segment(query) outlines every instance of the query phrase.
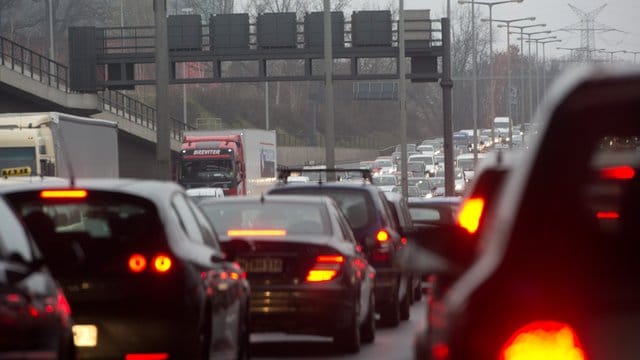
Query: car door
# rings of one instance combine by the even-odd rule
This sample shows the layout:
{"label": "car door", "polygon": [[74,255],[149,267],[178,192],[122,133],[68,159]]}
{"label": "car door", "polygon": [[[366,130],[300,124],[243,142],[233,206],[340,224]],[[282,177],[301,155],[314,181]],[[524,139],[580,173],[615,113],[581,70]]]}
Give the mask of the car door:
{"label": "car door", "polygon": [[55,354],[58,350],[53,347],[48,349],[35,349],[35,343],[50,339],[57,339],[51,344],[61,344],[62,326],[69,326],[68,309],[57,309],[62,295],[58,296],[59,289],[49,274],[41,265],[37,265],[36,255],[32,242],[21,224],[10,209],[2,201],[0,203],[0,358],[11,351],[10,359],[15,354],[18,359],[17,349],[24,358],[32,358],[37,350],[44,354]]}
{"label": "car door", "polygon": [[172,208],[178,218],[180,227],[186,240],[182,242],[186,248],[184,252],[193,266],[196,273],[201,279],[201,293],[206,296],[203,311],[210,310],[209,318],[204,318],[203,321],[210,321],[211,335],[211,346],[216,352],[224,349],[223,344],[225,336],[224,325],[226,321],[228,306],[228,285],[226,281],[227,273],[223,262],[218,260],[222,258],[220,250],[214,247],[215,242],[209,238],[210,234],[205,233],[193,210],[194,206],[183,193],[175,193],[172,199]]}

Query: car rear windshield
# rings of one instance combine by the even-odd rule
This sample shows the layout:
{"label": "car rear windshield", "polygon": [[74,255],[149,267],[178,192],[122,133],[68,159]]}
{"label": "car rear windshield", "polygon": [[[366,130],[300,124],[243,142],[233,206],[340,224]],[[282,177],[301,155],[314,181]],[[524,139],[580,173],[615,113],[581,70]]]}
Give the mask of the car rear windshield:
{"label": "car rear windshield", "polygon": [[396,185],[397,183],[395,176],[376,176],[372,178],[372,181],[374,185],[383,186]]}
{"label": "car rear windshield", "polygon": [[272,229],[285,230],[286,234],[299,235],[305,234],[314,235],[331,235],[331,226],[323,206],[319,204],[314,204],[283,202],[267,202],[263,203],[253,202],[247,202],[223,203],[217,202],[215,203],[201,204],[201,207],[220,235],[224,236],[228,234],[229,230],[246,229],[254,229],[259,230]]}
{"label": "car rear windshield", "polygon": [[360,190],[356,188],[350,189],[309,187],[289,188],[284,187],[275,189],[270,193],[277,194],[319,195],[326,195],[334,199],[348,219],[353,230],[358,230],[366,228],[374,222],[374,206],[367,190]]}
{"label": "car rear windshield", "polygon": [[157,249],[166,245],[163,228],[154,205],[146,200],[136,197],[118,193],[89,191],[86,198],[63,198],[41,199],[40,192],[13,194],[7,197],[19,213],[46,257],[60,259],[62,269],[51,269],[57,274],[73,270],[62,261],[67,250],[74,248],[77,256],[79,253],[88,267],[98,273],[108,268],[110,263],[134,252],[143,252],[150,249]]}

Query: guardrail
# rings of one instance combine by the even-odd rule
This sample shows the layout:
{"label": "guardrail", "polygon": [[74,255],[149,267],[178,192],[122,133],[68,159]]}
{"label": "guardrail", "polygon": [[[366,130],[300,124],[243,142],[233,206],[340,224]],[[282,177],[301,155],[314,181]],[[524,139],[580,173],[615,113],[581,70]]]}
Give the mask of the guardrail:
{"label": "guardrail", "polygon": [[15,42],[4,37],[0,37],[0,65],[5,66],[13,70],[40,82],[68,93],[70,92],[68,87],[69,81],[69,75],[67,66],[50,59]]}
{"label": "guardrail", "polygon": [[[67,93],[72,93],[68,87],[69,75],[68,67],[4,37],[0,37],[0,65],[52,87]],[[112,113],[132,122],[154,131],[156,130],[156,112],[155,108],[121,92],[108,89],[97,93],[100,104],[102,110]],[[172,124],[171,137],[181,142],[184,131],[194,129],[180,120],[170,117]]]}
{"label": "guardrail", "polygon": [[[156,130],[156,108],[141,102],[130,96],[118,91],[106,89],[97,93],[101,106],[104,111],[110,112],[134,123],[154,131]],[[182,141],[184,131],[196,129],[171,116],[169,118],[172,123],[171,136],[174,140]]]}
{"label": "guardrail", "polygon": [[[335,147],[371,149],[378,149],[387,145],[389,145],[380,139],[374,137],[362,136],[336,136],[335,141]],[[321,147],[325,146],[325,140],[323,135],[316,135],[314,143],[307,137],[299,137],[284,133],[277,132],[277,142],[278,146],[289,146],[298,147],[317,146]]]}

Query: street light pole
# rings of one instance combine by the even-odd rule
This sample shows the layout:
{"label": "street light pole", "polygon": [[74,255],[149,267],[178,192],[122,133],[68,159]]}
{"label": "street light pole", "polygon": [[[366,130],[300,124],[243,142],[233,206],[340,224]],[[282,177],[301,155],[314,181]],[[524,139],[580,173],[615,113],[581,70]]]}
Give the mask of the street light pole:
{"label": "street light pole", "polygon": [[407,149],[407,125],[406,102],[406,68],[405,45],[404,5],[404,0],[399,0],[399,18],[398,31],[399,53],[398,65],[399,75],[400,124],[401,138],[401,185],[402,195],[405,199],[408,198],[408,185],[407,170],[408,166]]}
{"label": "street light pole", "polygon": [[[509,31],[512,23],[524,21],[535,21],[536,17],[529,17],[525,18],[522,18],[506,20],[501,20],[497,19],[494,21],[506,24],[507,32],[507,76],[508,82],[506,92],[505,91],[507,100],[505,101],[507,108],[507,112],[509,119],[509,148],[511,149],[513,146],[513,108],[511,102],[512,79],[511,72],[511,62],[510,39]],[[495,138],[491,140],[495,142]]]}
{"label": "street light pole", "polygon": [[634,59],[633,63],[636,64],[637,62],[637,55],[640,54],[640,51],[627,51],[627,53],[632,54],[634,55]]}
{"label": "street light pole", "polygon": [[[525,122],[525,102],[524,98],[525,88],[525,72],[524,67],[521,60],[520,67],[520,79],[519,83],[520,87],[518,96],[519,104],[519,123]],[[546,24],[542,23],[541,24],[523,25],[524,26],[514,25],[510,25],[511,28],[515,28],[520,30],[520,35],[521,39],[520,44],[520,55],[522,60],[524,60],[524,34],[523,36],[524,29],[536,27],[546,27]],[[498,25],[499,28],[505,28],[505,25]],[[508,36],[519,33],[513,33],[509,32]]]}
{"label": "street light pole", "polygon": [[532,39],[527,42],[535,41],[535,59],[534,63],[535,71],[535,100],[536,108],[540,101],[540,93],[539,64],[539,45],[540,41],[552,39],[556,39],[556,36],[542,37],[544,38]]}
{"label": "street light pole", "polygon": [[546,80],[546,51],[545,53],[546,44],[550,43],[561,42],[563,42],[561,40],[557,39],[555,40],[549,40],[540,42],[542,45],[542,83],[543,81],[542,90],[542,97],[543,101],[546,95],[546,87],[547,89]]}
{"label": "street light pole", "polygon": [[552,31],[538,31],[536,32],[522,33],[523,35],[527,35],[528,39],[527,38],[528,46],[528,59],[529,57],[528,66],[528,73],[529,95],[529,112],[528,117],[530,121],[533,116],[534,111],[533,104],[533,81],[532,77],[533,77],[531,62],[531,36],[541,34],[548,34]]}
{"label": "street light pole", "polygon": [[47,0],[48,13],[49,40],[49,55],[50,59],[55,61],[54,40],[54,35],[53,30],[54,26],[53,21],[54,17],[53,16],[53,7],[52,0]]}
{"label": "street light pole", "polygon": [[[330,0],[323,0],[324,10],[324,61],[325,83],[325,157],[327,170],[335,167],[335,151],[334,112],[333,71],[333,48],[331,27],[332,27],[330,7]],[[333,173],[327,173],[327,179],[331,180],[335,179],[335,175],[330,175]]]}
{"label": "street light pole", "polygon": [[601,50],[598,52],[606,53],[610,54],[610,63],[613,63],[614,58],[614,54],[621,53],[627,53],[627,51],[626,50],[622,50],[608,51]]}
{"label": "street light pole", "polygon": [[157,179],[164,180],[171,180],[171,175],[170,129],[169,118],[168,98],[169,76],[169,56],[167,31],[166,0],[153,0],[155,15],[155,42],[156,98],[156,143]]}
{"label": "street light pole", "polygon": [[[474,9],[473,10],[474,4],[488,6],[489,10],[489,79],[490,88],[489,105],[490,106],[489,113],[489,121],[491,122],[495,115],[495,106],[493,88],[494,90],[493,47],[493,25],[492,27],[493,20],[492,11],[494,6],[503,4],[514,3],[521,3],[525,0],[505,0],[492,2],[478,1],[473,0],[469,1],[465,0],[459,0],[459,4],[472,4],[472,13],[473,21],[475,22]],[[477,132],[477,120],[474,126],[474,163],[477,162],[477,153],[476,148],[478,143]],[[477,67],[474,71],[474,87],[477,95]],[[492,137],[494,136],[493,131],[493,126],[490,126],[492,130]],[[474,24],[472,31],[475,31],[475,23]],[[477,53],[473,58],[477,60]],[[474,41],[473,50],[476,46]],[[477,112],[477,103],[475,108]],[[477,119],[477,114],[475,118]]]}

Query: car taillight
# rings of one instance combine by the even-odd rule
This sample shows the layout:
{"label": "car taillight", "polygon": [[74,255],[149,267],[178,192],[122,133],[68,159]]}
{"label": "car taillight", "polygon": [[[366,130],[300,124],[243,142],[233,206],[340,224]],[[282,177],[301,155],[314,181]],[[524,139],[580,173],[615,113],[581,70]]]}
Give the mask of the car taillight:
{"label": "car taillight", "polygon": [[134,254],[129,257],[128,265],[130,271],[134,273],[138,273],[142,272],[146,269],[147,263],[146,259],[143,255],[139,254]]}
{"label": "car taillight", "polygon": [[585,360],[586,358],[584,351],[575,332],[569,325],[557,322],[549,321],[542,321],[529,324],[515,332],[502,349],[500,360],[535,360],[539,359],[570,360]]}
{"label": "car taillight", "polygon": [[287,236],[287,229],[231,229],[227,231],[227,236],[232,237],[244,237],[265,236]]}
{"label": "car taillight", "polygon": [[[156,273],[161,274],[165,274],[169,272],[173,266],[173,262],[172,258],[167,255],[163,254],[156,254],[152,259],[151,257],[150,268]],[[147,270],[148,264],[147,259],[144,255],[140,254],[132,254],[128,260],[128,266],[129,270],[133,273],[141,273]]]}
{"label": "car taillight", "polygon": [[458,214],[457,221],[460,226],[466,229],[469,233],[473,234],[477,231],[480,224],[480,220],[483,212],[484,206],[484,200],[481,198],[469,198],[464,201]]}
{"label": "car taillight", "polygon": [[172,262],[171,258],[165,255],[159,254],[154,257],[152,261],[152,266],[154,271],[158,273],[163,274],[167,273],[171,268],[172,266]]}
{"label": "car taillight", "polygon": [[169,359],[169,355],[166,353],[151,353],[143,354],[145,353],[141,353],[139,354],[126,354],[125,356],[125,360],[165,360]]}
{"label": "car taillight", "polygon": [[333,280],[338,274],[340,270],[341,266],[344,262],[344,257],[340,255],[319,255],[316,259],[314,266],[310,269],[306,277],[306,282],[323,282]]}
{"label": "car taillight", "polygon": [[376,240],[381,243],[383,243],[387,242],[390,238],[389,233],[383,229],[381,230],[379,230],[376,235]]}
{"label": "car taillight", "polygon": [[86,190],[69,189],[67,190],[44,190],[40,192],[40,197],[43,199],[82,199],[87,197],[88,193]]}
{"label": "car taillight", "polygon": [[600,174],[602,179],[621,180],[628,180],[632,179],[635,175],[635,170],[630,166],[625,165],[621,166],[618,166],[605,168],[601,169]]}
{"label": "car taillight", "polygon": [[599,211],[596,213],[596,217],[599,219],[618,219],[620,216],[618,212],[612,211]]}

